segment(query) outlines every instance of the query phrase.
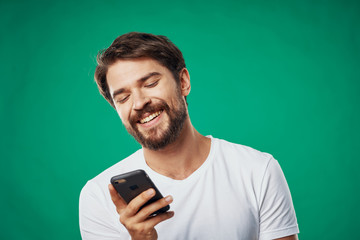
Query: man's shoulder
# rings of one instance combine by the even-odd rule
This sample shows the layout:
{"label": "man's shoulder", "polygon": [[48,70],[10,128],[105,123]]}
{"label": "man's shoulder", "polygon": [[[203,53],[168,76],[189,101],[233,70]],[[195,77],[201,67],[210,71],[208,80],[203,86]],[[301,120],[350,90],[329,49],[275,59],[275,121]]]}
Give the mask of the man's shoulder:
{"label": "man's shoulder", "polygon": [[264,152],[258,150],[248,146],[219,139],[215,140],[217,143],[216,153],[214,155],[214,163],[216,167],[217,171],[221,176],[226,176],[229,181],[234,182],[234,186],[242,182],[246,186],[248,190],[254,191],[259,195],[259,190],[263,179],[266,173],[269,166],[276,161],[271,154]]}
{"label": "man's shoulder", "polygon": [[216,139],[214,140],[218,141],[219,150],[223,152],[235,154],[234,157],[241,157],[246,159],[249,158],[253,159],[257,159],[260,161],[265,161],[270,158],[272,158],[272,155],[268,153],[260,151],[256,149],[249,146],[244,145],[237,143],[230,142],[226,140],[220,139]]}
{"label": "man's shoulder", "polygon": [[274,160],[273,156],[269,153],[263,152],[251,147],[237,143],[230,142],[226,140],[220,139],[214,139],[218,143],[217,146],[216,152],[217,150],[216,156],[223,156],[224,160],[232,165],[239,165],[239,167],[247,167],[255,169],[263,168],[267,166],[271,160]]}

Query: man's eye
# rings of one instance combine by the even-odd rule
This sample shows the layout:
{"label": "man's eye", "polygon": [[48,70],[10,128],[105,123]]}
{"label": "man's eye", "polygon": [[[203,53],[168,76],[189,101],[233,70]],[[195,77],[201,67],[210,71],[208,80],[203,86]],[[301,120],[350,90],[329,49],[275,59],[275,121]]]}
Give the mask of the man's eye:
{"label": "man's eye", "polygon": [[122,98],[120,98],[116,101],[119,103],[123,103],[126,102],[126,101],[129,97],[129,95],[126,96]]}
{"label": "man's eye", "polygon": [[154,87],[158,84],[159,80],[156,81],[149,84],[145,85],[145,87],[150,88]]}

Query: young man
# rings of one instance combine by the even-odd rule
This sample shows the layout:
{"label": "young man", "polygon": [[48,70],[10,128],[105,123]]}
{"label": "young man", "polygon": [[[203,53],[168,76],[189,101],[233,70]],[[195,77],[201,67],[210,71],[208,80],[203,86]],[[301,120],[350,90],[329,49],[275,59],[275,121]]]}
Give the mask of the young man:
{"label": "young man", "polygon": [[[191,123],[188,113],[186,97],[190,92],[190,77],[180,50],[165,37],[142,33],[128,33],[117,38],[109,48],[99,54],[95,76],[100,92],[118,113],[126,129],[142,146],[140,150],[106,170],[86,184],[80,195],[80,228],[83,239],[229,239],[297,239],[298,226],[288,186],[278,163],[270,154],[263,153],[246,146],[235,144],[198,133]],[[139,210],[141,206],[154,196],[154,189],[147,190],[126,204],[109,183],[111,177],[123,173],[139,169],[144,169],[165,197]],[[172,207],[169,212],[149,217],[150,214],[168,204]]]}

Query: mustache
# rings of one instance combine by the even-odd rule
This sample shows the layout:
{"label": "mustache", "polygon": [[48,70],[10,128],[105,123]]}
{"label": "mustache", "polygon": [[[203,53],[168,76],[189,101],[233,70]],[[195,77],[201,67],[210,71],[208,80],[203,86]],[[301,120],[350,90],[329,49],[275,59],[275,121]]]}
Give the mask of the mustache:
{"label": "mustache", "polygon": [[161,102],[154,104],[148,104],[144,106],[145,107],[140,110],[137,110],[134,114],[130,116],[130,122],[133,126],[143,118],[144,114],[149,113],[153,113],[162,110],[169,112],[170,108],[168,104],[166,102],[162,101]]}

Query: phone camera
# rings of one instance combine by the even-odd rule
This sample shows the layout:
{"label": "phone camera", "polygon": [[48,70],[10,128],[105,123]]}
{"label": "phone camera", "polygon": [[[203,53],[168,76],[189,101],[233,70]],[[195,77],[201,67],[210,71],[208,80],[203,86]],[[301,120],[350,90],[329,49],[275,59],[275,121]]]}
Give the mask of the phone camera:
{"label": "phone camera", "polygon": [[138,185],[133,185],[129,187],[131,190],[135,190],[139,188]]}

